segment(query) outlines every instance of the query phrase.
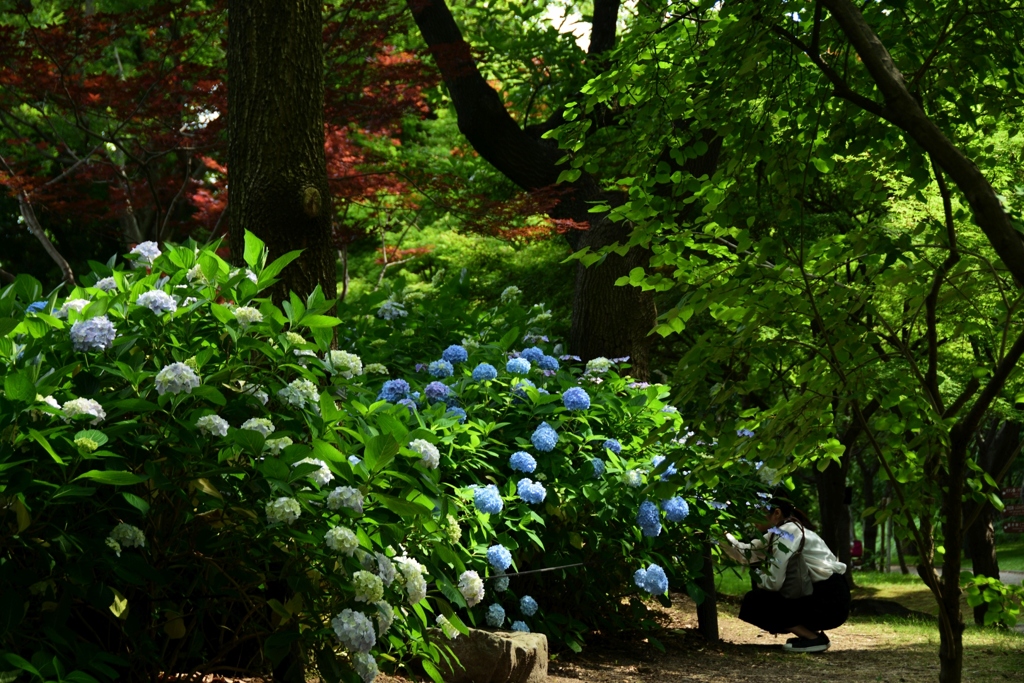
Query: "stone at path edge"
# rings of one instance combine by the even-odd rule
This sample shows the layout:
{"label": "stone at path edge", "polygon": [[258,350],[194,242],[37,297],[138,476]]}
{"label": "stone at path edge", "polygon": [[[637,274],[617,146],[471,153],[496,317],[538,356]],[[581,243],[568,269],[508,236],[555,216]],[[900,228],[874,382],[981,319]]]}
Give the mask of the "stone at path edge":
{"label": "stone at path edge", "polygon": [[454,671],[442,665],[440,669],[446,683],[544,683],[547,679],[548,657],[548,644],[545,634],[501,631],[489,631],[470,628],[468,636],[461,635],[453,640],[446,639],[438,629],[431,629],[431,635],[448,645],[464,668],[456,667]]}

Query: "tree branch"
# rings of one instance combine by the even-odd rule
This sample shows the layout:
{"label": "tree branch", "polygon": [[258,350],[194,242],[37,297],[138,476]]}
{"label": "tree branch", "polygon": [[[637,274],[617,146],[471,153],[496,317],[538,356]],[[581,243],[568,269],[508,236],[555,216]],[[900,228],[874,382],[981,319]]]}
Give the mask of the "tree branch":
{"label": "tree branch", "polygon": [[35,215],[26,193],[23,191],[18,194],[19,205],[22,216],[29,230],[39,241],[48,254],[61,269],[64,281],[70,288],[75,286],[73,273],[71,267],[46,235]]}

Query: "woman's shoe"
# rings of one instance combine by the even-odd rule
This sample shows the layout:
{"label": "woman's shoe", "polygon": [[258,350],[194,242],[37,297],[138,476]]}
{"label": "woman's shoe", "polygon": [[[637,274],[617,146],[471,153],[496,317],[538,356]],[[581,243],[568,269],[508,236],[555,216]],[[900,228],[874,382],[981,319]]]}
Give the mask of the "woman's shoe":
{"label": "woman's shoe", "polygon": [[787,652],[800,653],[814,653],[823,652],[829,649],[830,645],[830,640],[823,631],[819,636],[813,639],[800,638],[798,637],[788,639],[783,646],[783,650]]}

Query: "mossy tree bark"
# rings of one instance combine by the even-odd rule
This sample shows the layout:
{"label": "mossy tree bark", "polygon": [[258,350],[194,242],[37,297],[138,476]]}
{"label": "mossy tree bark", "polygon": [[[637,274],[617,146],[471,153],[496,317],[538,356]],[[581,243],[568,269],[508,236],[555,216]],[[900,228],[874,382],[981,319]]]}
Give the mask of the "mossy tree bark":
{"label": "mossy tree bark", "polygon": [[335,253],[331,246],[331,207],[324,148],[324,76],[321,3],[311,0],[228,0],[228,106],[229,110],[228,147],[231,215],[230,246],[235,263],[241,263],[244,231],[249,230],[266,242],[272,259],[294,249],[303,249],[302,256],[285,269],[274,295],[279,300],[290,290],[305,296],[319,284],[328,298],[336,297]]}

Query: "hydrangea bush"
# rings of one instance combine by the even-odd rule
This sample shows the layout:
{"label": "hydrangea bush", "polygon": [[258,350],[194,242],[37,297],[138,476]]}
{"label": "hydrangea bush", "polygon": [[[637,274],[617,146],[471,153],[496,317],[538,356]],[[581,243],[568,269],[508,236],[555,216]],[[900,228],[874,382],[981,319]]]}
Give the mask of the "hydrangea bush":
{"label": "hydrangea bush", "polygon": [[[98,680],[148,680],[160,673],[272,668],[300,656],[326,680],[370,681],[378,670],[415,659],[437,681],[447,639],[466,632],[466,625],[541,631],[577,650],[588,627],[647,624],[643,599],[674,587],[696,595],[703,534],[744,512],[724,501],[748,499],[753,472],[735,470],[733,479],[688,476],[707,459],[706,446],[684,430],[682,417],[668,406],[668,388],[633,382],[625,358],[580,364],[546,337],[544,306],[523,307],[516,295],[466,313],[461,278],[437,281],[432,292],[408,292],[399,286],[337,309],[319,291],[275,303],[266,295],[294,253],[268,264],[262,242],[247,234],[244,269],[233,268],[210,248],[150,244],[129,256],[127,265],[101,264],[65,297],[42,297],[39,284],[23,276],[0,292],[0,493],[7,540],[0,563],[0,646],[13,666],[27,671],[56,661]],[[441,623],[444,639],[430,634]]]}

